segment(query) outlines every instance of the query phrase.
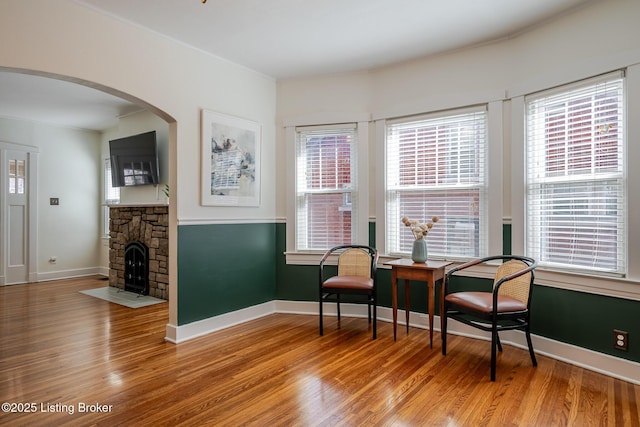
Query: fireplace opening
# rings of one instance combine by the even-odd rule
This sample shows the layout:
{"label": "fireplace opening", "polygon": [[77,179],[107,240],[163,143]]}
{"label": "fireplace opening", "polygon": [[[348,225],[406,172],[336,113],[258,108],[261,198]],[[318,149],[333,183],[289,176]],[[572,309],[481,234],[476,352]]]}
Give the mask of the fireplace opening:
{"label": "fireplace opening", "polygon": [[142,295],[149,295],[149,268],[148,247],[143,243],[139,241],[134,241],[127,244],[125,248],[124,283],[124,290],[136,293]]}

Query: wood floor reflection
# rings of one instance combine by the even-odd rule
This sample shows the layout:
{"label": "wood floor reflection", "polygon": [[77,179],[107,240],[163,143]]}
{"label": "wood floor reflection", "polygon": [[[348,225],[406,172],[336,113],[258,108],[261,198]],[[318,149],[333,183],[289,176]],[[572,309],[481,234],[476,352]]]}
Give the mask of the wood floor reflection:
{"label": "wood floor reflection", "polygon": [[330,426],[392,425],[397,426],[485,426],[582,426],[589,425],[640,426],[640,387],[539,355],[537,368],[531,367],[528,351],[507,346],[499,357],[496,383],[489,382],[489,343],[451,335],[447,357],[441,356],[438,333],[434,337],[434,349],[428,348],[428,331],[415,329],[393,341],[391,324],[379,322],[378,339],[373,342],[366,319],[343,319],[339,327],[335,319],[327,318],[324,337],[318,336],[316,315],[275,314],[177,345],[164,342],[169,304],[130,309],[80,294],[78,290],[105,286],[105,281],[94,278],[0,287],[0,391],[4,404],[0,425],[101,425]]}

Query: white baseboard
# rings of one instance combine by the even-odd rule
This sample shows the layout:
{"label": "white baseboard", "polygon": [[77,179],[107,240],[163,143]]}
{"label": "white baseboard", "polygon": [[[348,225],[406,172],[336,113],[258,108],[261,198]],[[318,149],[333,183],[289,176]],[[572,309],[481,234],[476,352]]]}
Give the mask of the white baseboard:
{"label": "white baseboard", "polygon": [[180,326],[169,324],[166,325],[166,335],[165,340],[174,343],[179,343],[204,335],[271,314],[275,313],[275,300],[265,303],[228,313],[194,322]]}
{"label": "white baseboard", "polygon": [[[314,315],[318,315],[318,302],[277,300],[180,326],[167,324],[165,340],[174,343],[182,342],[274,313],[284,313]],[[632,383],[640,385],[640,363],[631,361],[532,334],[533,345],[536,353]],[[489,334],[455,321],[450,321],[448,331],[452,334],[487,340],[491,339]],[[506,331],[501,334],[501,343],[527,349],[524,333],[517,331]],[[366,305],[341,304],[341,315],[348,317],[367,317]],[[425,329],[429,327],[427,314],[410,312],[410,326]],[[377,307],[377,316],[379,321],[392,322],[392,308]],[[335,304],[327,304],[323,314],[329,316],[336,316]],[[404,309],[398,312],[398,325],[406,326]],[[440,316],[434,316],[434,331],[440,331]]]}
{"label": "white baseboard", "polygon": [[[28,276],[28,283],[33,283],[58,280],[69,279],[80,277],[96,275],[101,275],[109,278],[109,269],[104,267],[91,267],[93,268],[88,268],[68,270],[62,270],[53,272],[39,273],[31,272]],[[0,286],[6,285],[5,276],[1,275],[0,278]]]}
{"label": "white baseboard", "polygon": [[98,272],[96,274],[102,275],[108,277],[109,277],[110,273],[110,268],[108,267],[97,267]]}
{"label": "white baseboard", "polygon": [[33,282],[37,282],[57,280],[74,278],[95,275],[104,275],[108,277],[108,269],[106,269],[106,274],[104,268],[100,267],[93,267],[89,268],[76,269],[68,270],[64,270],[42,273],[37,273],[35,280],[29,279]]}

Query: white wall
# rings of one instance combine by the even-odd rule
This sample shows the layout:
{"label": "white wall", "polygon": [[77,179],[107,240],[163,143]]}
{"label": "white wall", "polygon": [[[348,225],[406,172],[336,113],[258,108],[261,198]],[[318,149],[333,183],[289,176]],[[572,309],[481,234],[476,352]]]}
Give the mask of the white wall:
{"label": "white wall", "polygon": [[[58,127],[44,124],[5,118],[0,118],[0,141],[37,147],[38,151],[37,174],[37,237],[36,258],[37,280],[48,280],[63,277],[91,274],[99,272],[100,260],[99,228],[100,220],[100,136],[98,132]],[[49,199],[53,197],[59,199],[59,206],[50,206]],[[54,263],[48,262],[52,256],[58,260]]]}
{"label": "white wall", "polygon": [[[277,204],[277,217],[282,220],[286,217],[286,206],[287,158],[284,126],[284,120],[292,121],[302,125],[308,125],[332,123],[340,123],[346,121],[358,121],[363,114],[368,114],[371,110],[371,98],[373,94],[371,86],[371,77],[369,73],[353,73],[303,79],[295,79],[278,82],[277,89],[277,158],[276,162],[277,178],[276,194]],[[374,152],[370,152],[370,161],[375,162]],[[375,199],[371,198],[370,203],[372,209]]]}
{"label": "white wall", "polygon": [[129,115],[120,119],[117,127],[106,131],[102,133],[102,146],[101,151],[103,160],[109,158],[109,141],[115,139],[155,130],[157,142],[160,184],[156,186],[122,187],[120,190],[120,204],[166,204],[166,198],[163,192],[164,187],[169,181],[169,146],[168,141],[169,127],[167,123],[159,117],[147,111],[143,111],[138,113]]}
{"label": "white wall", "polygon": [[[505,100],[505,136],[510,137],[510,97],[567,83],[640,62],[640,2],[636,0],[615,0],[595,3],[511,39],[396,65],[366,73],[358,73],[278,82],[278,126],[292,117],[323,114],[329,117],[351,112],[370,113],[373,119],[396,117],[501,100]],[[510,169],[505,168],[504,217],[510,217]],[[277,196],[278,216],[285,216],[286,194],[279,192]],[[371,216],[375,216],[376,187],[372,184],[370,198]],[[284,135],[278,129],[278,151],[284,150]],[[375,153],[375,132],[370,132],[371,153]],[[505,138],[504,154],[510,155],[510,138]],[[284,187],[284,177],[278,175],[279,188]],[[285,170],[286,166],[281,160],[277,170]]]}
{"label": "white wall", "polygon": [[[182,224],[273,220],[275,216],[275,112],[276,89],[273,79],[173,41],[159,35],[83,7],[71,0],[3,0],[0,4],[0,39],[13,41],[0,44],[0,69],[28,70],[50,76],[57,75],[76,82],[82,82],[137,102],[170,123],[169,132],[170,185],[172,189],[170,212],[170,324],[177,325],[177,225]],[[261,206],[257,208],[228,208],[200,206],[200,114],[202,108],[255,121],[262,124],[262,185]]]}

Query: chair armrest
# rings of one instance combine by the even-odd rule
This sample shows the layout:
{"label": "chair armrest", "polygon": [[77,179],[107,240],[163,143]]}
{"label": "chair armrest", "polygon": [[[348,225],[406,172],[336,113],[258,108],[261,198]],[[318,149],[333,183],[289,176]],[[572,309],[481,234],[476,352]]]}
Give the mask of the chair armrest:
{"label": "chair armrest", "polygon": [[531,271],[533,275],[533,269],[537,266],[537,261],[527,257],[508,255],[495,255],[473,260],[452,268],[446,274],[443,283],[443,291],[446,296],[447,292],[447,288],[448,282],[451,276],[460,271],[471,267],[477,265],[485,263],[489,261],[498,260],[506,260],[515,259],[520,260],[528,264],[528,267],[501,279],[494,285],[494,292],[497,292],[502,283],[511,280]]}
{"label": "chair armrest", "polygon": [[442,285],[442,291],[443,295],[448,295],[448,285],[451,277],[457,272],[463,270],[472,266],[480,264],[484,262],[484,259],[477,259],[462,264],[451,269],[445,274]]}
{"label": "chair armrest", "polygon": [[478,259],[467,262],[455,267],[454,267],[448,271],[446,275],[450,276],[457,272],[465,269],[485,262],[486,261],[483,257],[483,259]]}
{"label": "chair armrest", "polygon": [[330,256],[332,254],[332,250],[328,250],[323,256],[321,259],[320,264],[320,268],[324,268],[323,267],[326,261]]}
{"label": "chair armrest", "polygon": [[371,275],[375,283],[376,279],[377,266],[379,255],[377,249],[376,248],[372,256],[371,273]]}
{"label": "chair armrest", "polygon": [[320,286],[323,283],[324,279],[323,271],[325,262],[331,255],[334,249],[334,248],[327,250],[323,256],[319,264],[319,282]]}

